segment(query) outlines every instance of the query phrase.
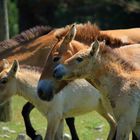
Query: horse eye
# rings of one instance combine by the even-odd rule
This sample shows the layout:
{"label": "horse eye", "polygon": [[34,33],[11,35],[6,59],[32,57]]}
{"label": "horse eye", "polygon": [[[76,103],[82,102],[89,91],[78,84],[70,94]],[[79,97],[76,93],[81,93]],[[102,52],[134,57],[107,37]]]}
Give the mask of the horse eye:
{"label": "horse eye", "polygon": [[58,62],[59,61],[61,57],[58,56],[53,58],[53,62]]}
{"label": "horse eye", "polygon": [[83,60],[83,58],[79,57],[76,59],[78,62],[82,62]]}
{"label": "horse eye", "polygon": [[8,78],[2,78],[0,81],[1,84],[6,84],[8,82]]}

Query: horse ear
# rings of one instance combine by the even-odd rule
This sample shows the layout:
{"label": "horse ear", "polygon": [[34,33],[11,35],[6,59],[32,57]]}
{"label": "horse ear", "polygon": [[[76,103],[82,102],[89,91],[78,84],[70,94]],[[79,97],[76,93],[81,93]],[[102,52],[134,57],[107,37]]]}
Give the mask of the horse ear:
{"label": "horse ear", "polygon": [[14,76],[18,70],[19,68],[19,64],[17,60],[14,60],[14,61],[11,68],[9,72],[10,74],[10,75]]}
{"label": "horse ear", "polygon": [[64,38],[63,43],[65,44],[66,43],[67,44],[71,42],[75,37],[77,31],[76,28],[76,24],[73,24],[70,29],[69,31]]}
{"label": "horse ear", "polygon": [[2,60],[3,62],[3,69],[5,69],[9,67],[9,63],[8,60],[4,59]]}
{"label": "horse ear", "polygon": [[91,45],[91,49],[90,53],[92,56],[96,54],[97,55],[98,54],[100,45],[98,40],[95,40]]}

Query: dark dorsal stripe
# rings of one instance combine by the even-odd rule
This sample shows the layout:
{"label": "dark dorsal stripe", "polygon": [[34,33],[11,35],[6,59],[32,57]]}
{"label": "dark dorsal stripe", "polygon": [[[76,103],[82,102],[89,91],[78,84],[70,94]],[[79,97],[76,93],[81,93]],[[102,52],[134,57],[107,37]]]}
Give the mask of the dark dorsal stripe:
{"label": "dark dorsal stripe", "polygon": [[5,48],[10,48],[18,45],[22,43],[25,43],[31,40],[46,34],[50,32],[52,29],[50,26],[37,26],[35,27],[34,27],[21,33],[22,34],[19,34],[12,38],[8,40],[3,40],[5,41],[0,42],[0,52],[3,50],[7,49]]}

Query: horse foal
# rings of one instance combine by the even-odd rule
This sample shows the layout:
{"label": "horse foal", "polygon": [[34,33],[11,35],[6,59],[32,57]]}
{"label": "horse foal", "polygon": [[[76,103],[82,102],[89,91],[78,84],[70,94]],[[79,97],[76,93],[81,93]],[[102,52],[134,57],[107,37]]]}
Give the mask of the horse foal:
{"label": "horse foal", "polygon": [[[97,41],[95,41],[90,48],[80,51],[76,54],[62,63],[56,66],[54,70],[53,74],[56,79],[63,80],[74,80],[78,78],[84,78],[97,88],[103,96],[103,101],[105,102],[104,107],[107,109],[111,109],[117,122],[117,129],[116,140],[129,140],[129,134],[134,127],[135,132],[137,135],[138,139],[140,139],[140,135],[137,130],[140,130],[140,126],[135,124],[138,123],[140,118],[138,112],[139,114],[140,98],[140,67],[139,63],[140,57],[140,45],[135,48],[135,59],[130,60],[126,58],[130,55],[131,58],[132,53],[129,52],[129,55],[126,57],[120,54],[120,49],[114,49],[107,47],[104,43],[100,43]],[[129,47],[124,48],[126,52],[129,51]]]}
{"label": "horse foal", "polygon": [[48,125],[46,133],[45,140],[60,140],[64,138],[62,138],[63,128],[63,124],[64,118],[66,118],[81,115],[88,112],[95,110],[101,114],[102,116],[106,118],[110,125],[113,132],[115,129],[115,123],[112,119],[105,111],[101,101],[101,96],[95,88],[90,84],[84,80],[76,80],[68,85],[58,94],[54,97],[52,101],[49,102],[41,100],[36,93],[36,89],[38,78],[39,80],[40,73],[31,69],[23,68],[18,69],[19,66],[17,61],[13,61],[15,62],[11,65],[13,66],[6,65],[9,63],[6,63],[1,73],[0,74],[0,93],[1,91],[0,98],[0,103],[7,101],[11,96],[16,95],[22,96],[29,101],[46,117],[48,121]]}

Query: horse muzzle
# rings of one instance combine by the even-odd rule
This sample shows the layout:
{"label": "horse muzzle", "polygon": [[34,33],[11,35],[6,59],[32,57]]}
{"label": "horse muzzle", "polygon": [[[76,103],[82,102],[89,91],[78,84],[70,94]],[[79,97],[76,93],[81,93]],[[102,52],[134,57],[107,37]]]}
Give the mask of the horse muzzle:
{"label": "horse muzzle", "polygon": [[53,77],[57,80],[62,80],[65,75],[66,75],[66,68],[61,64],[60,64],[56,66],[53,72]]}
{"label": "horse muzzle", "polygon": [[38,93],[39,98],[45,101],[51,101],[52,100],[54,95],[53,94],[53,82],[50,80],[40,80],[38,84],[37,91],[37,95]]}

